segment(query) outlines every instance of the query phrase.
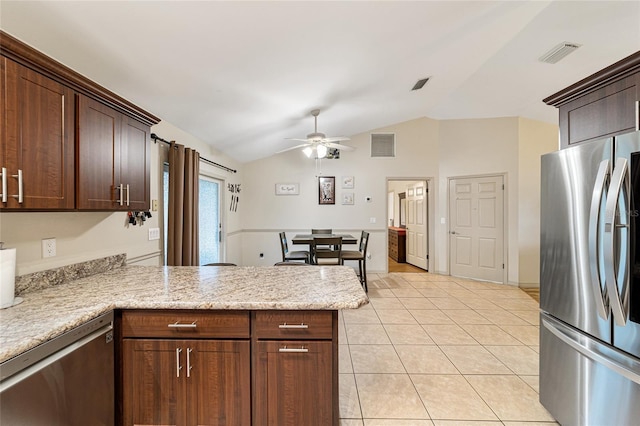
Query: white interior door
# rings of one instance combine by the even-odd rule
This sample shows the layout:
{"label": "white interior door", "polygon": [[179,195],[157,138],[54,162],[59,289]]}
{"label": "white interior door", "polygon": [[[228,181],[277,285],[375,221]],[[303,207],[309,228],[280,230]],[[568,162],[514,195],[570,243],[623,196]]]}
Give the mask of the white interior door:
{"label": "white interior door", "polygon": [[450,230],[450,270],[452,276],[456,276],[496,282],[504,282],[504,190],[502,176],[491,176],[486,177],[451,179],[449,193]]}
{"label": "white interior door", "polygon": [[428,259],[427,208],[427,189],[426,180],[412,185],[407,188],[407,223],[406,227],[407,239],[407,245],[406,250],[407,258],[406,262],[426,270],[428,269]]}

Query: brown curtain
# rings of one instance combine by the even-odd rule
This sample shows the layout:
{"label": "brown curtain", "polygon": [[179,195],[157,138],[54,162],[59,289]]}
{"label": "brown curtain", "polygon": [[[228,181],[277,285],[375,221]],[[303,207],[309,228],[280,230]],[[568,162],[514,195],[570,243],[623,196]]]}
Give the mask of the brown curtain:
{"label": "brown curtain", "polygon": [[185,147],[172,141],[169,152],[169,185],[168,244],[167,265],[172,266],[199,266],[198,216],[199,204],[198,196],[199,178],[199,152]]}

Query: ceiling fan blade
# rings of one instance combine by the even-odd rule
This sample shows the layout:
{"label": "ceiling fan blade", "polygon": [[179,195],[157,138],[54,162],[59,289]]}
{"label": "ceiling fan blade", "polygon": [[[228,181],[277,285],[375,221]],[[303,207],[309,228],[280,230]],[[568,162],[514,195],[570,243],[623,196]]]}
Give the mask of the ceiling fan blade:
{"label": "ceiling fan blade", "polygon": [[353,147],[341,144],[335,143],[325,143],[323,144],[330,148],[334,148],[339,149],[345,151],[354,151],[355,149]]}
{"label": "ceiling fan blade", "polygon": [[282,149],[284,150],[277,151],[276,154],[285,152],[301,148],[308,146],[312,146],[311,145],[310,143],[307,143],[298,145],[288,148]]}
{"label": "ceiling fan blade", "polygon": [[298,141],[302,142],[311,143],[312,141],[308,139],[292,138],[283,138],[286,140]]}
{"label": "ceiling fan blade", "polygon": [[346,141],[350,140],[350,138],[343,136],[338,136],[340,137],[335,137],[323,138],[322,142],[333,142]]}

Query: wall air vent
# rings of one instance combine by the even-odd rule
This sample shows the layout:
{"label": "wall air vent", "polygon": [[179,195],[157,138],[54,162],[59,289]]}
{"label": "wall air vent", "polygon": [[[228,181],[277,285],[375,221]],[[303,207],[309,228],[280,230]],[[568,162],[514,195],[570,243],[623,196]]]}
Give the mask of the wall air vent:
{"label": "wall air vent", "polygon": [[582,45],[575,43],[567,42],[563,42],[553,48],[539,58],[539,61],[547,63],[554,64],[558,62],[569,54],[577,49]]}
{"label": "wall air vent", "polygon": [[395,133],[381,133],[375,134],[371,133],[371,158],[390,157],[395,157]]}

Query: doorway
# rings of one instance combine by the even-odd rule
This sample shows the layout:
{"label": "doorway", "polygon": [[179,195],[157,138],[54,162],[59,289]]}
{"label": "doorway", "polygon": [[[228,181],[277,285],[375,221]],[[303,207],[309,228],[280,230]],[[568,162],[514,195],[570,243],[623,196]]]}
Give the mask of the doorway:
{"label": "doorway", "polygon": [[387,198],[388,224],[389,228],[387,244],[388,250],[387,270],[391,272],[424,272],[429,270],[429,251],[430,243],[429,220],[429,179],[424,178],[402,179],[388,178],[387,183]]}
{"label": "doorway", "polygon": [[504,242],[504,176],[500,175],[488,176],[453,178],[449,180],[449,199],[450,275],[459,277],[503,283],[505,279]]}

